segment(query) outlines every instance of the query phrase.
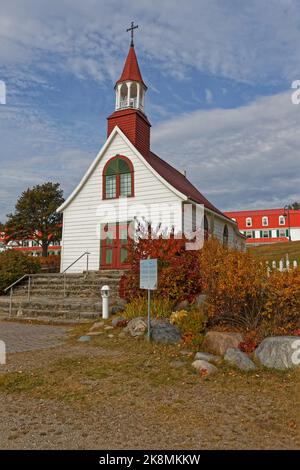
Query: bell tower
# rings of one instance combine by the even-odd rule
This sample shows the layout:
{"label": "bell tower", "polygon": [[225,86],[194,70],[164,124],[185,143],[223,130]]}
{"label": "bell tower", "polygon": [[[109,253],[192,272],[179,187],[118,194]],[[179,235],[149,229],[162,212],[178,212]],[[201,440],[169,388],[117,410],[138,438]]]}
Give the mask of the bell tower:
{"label": "bell tower", "polygon": [[150,129],[151,125],[145,114],[145,96],[147,89],[142,77],[136,56],[133,39],[133,32],[138,26],[132,22],[131,27],[126,31],[131,31],[131,42],[129,50],[122,73],[115,86],[115,91],[116,97],[114,113],[108,117],[108,137],[116,125],[120,128],[139,151],[143,154],[148,154],[150,147]]}

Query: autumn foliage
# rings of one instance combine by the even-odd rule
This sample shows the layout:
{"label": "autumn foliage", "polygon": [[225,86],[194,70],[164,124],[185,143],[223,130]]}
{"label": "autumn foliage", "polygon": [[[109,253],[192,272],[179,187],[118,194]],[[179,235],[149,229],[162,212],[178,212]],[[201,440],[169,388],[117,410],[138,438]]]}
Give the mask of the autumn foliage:
{"label": "autumn foliage", "polygon": [[247,332],[251,331],[255,332],[254,337],[249,337],[243,347],[247,352],[254,348],[258,338],[267,334],[291,334],[299,328],[300,308],[300,270],[296,269],[286,272],[273,271],[268,275],[265,263],[249,253],[237,251],[224,247],[215,239],[209,239],[201,251],[185,251],[185,240],[165,239],[159,237],[155,239],[144,239],[131,246],[129,259],[131,264],[131,269],[123,278],[121,282],[121,294],[130,301],[144,294],[139,288],[139,259],[158,258],[159,262],[159,286],[154,295],[161,299],[166,298],[174,304],[182,300],[189,300],[193,309],[193,303],[199,294],[204,292],[207,296],[206,309],[209,327],[233,327]]}
{"label": "autumn foliage", "polygon": [[163,297],[174,303],[186,299],[192,302],[202,289],[202,280],[199,274],[199,266],[198,259],[194,251],[187,251],[185,248],[186,239],[166,238],[162,235],[152,238],[140,238],[138,243],[131,242],[128,249],[128,261],[131,267],[130,271],[123,276],[120,283],[120,296],[130,301],[142,296],[145,293],[139,289],[139,282],[140,260],[150,258],[158,258],[159,280],[158,288],[154,294],[155,297]]}

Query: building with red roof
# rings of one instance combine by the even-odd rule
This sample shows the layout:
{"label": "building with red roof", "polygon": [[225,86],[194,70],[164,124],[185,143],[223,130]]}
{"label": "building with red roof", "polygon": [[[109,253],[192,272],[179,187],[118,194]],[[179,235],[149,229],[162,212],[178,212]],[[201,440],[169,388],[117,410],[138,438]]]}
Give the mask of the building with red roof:
{"label": "building with red roof", "polygon": [[226,215],[237,223],[240,231],[247,238],[247,244],[255,245],[273,243],[293,241],[300,240],[300,210],[295,210],[284,208],[274,209],[248,210],[226,212]]}

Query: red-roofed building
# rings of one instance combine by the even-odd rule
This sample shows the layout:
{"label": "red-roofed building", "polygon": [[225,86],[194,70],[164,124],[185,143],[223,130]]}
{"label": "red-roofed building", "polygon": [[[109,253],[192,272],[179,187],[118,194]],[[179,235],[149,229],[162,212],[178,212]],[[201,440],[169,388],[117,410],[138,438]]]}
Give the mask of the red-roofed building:
{"label": "red-roofed building", "polygon": [[[151,151],[150,146],[150,133],[151,125],[145,113],[145,96],[147,89],[142,77],[132,41],[123,71],[115,86],[115,110],[108,118],[107,139],[104,145],[77,187],[57,211],[63,212],[62,264],[61,271],[71,265],[70,272],[80,272],[86,268],[86,260],[79,257],[88,250],[90,270],[109,269],[121,269],[127,266],[128,226],[142,219],[151,224],[154,228],[158,226],[176,233],[184,232],[187,225],[194,227],[197,212],[201,206],[205,236],[213,235],[226,245],[244,249],[245,239],[239,231],[237,224],[219,210],[203,196],[199,190],[179,171]],[[79,258],[78,263],[71,264]]]}
{"label": "red-roofed building", "polygon": [[269,243],[288,242],[290,238],[293,241],[300,240],[300,210],[287,210],[283,208],[279,208],[277,209],[251,210],[245,211],[238,211],[226,212],[225,214],[233,220],[237,222],[239,229],[247,238],[247,244],[256,244],[256,245]]}
{"label": "red-roofed building", "polygon": [[[32,256],[42,256],[42,248],[36,240],[32,239],[28,239],[20,241],[11,241],[7,243],[7,241],[5,237],[5,233],[0,232],[0,253],[8,249],[12,249],[24,252]],[[48,255],[60,255],[61,247],[59,241],[54,241],[50,243],[48,251]]]}

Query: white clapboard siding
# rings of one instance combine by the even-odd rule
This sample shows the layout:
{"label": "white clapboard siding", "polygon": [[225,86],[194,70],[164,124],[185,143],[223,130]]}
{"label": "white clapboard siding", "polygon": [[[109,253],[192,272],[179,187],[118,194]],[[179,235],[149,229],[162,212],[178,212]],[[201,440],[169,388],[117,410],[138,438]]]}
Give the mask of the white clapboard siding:
{"label": "white clapboard siding", "polygon": [[[128,214],[140,215],[151,221],[154,226],[161,220],[167,225],[171,206],[174,212],[174,217],[172,221],[180,230],[182,217],[181,204],[183,200],[161,181],[153,173],[125,141],[121,135],[117,133],[90,176],[86,182],[64,210],[63,215],[64,224],[63,229],[62,270],[66,269],[69,265],[85,251],[89,251],[89,270],[98,270],[100,263],[100,237],[99,230],[101,223],[118,221],[124,222],[133,218],[125,215],[125,204],[128,203]],[[134,168],[134,190],[135,196],[122,201],[123,206],[117,215],[114,209],[119,200],[102,200],[102,174],[105,163],[116,154],[125,155],[131,160]],[[81,272],[86,269],[86,259],[84,258],[70,268],[70,272]]]}

